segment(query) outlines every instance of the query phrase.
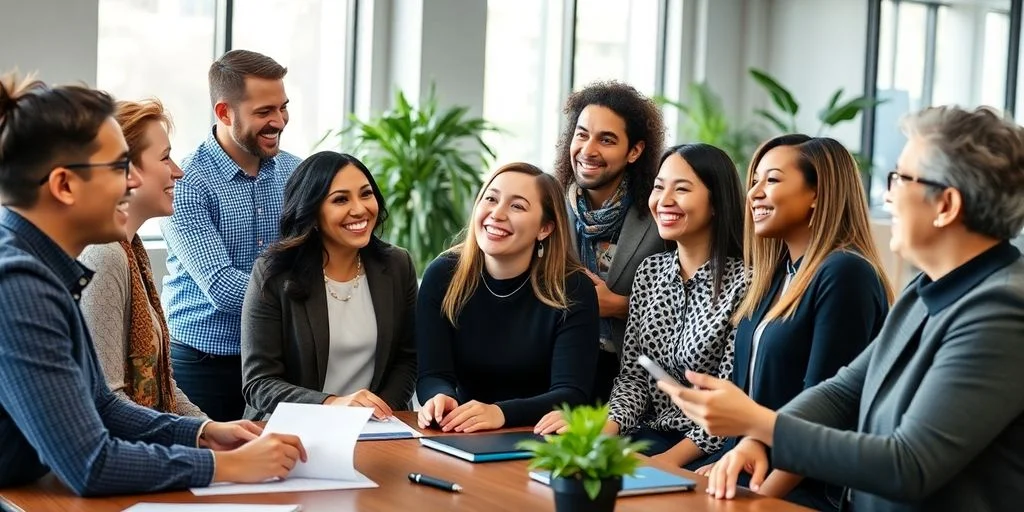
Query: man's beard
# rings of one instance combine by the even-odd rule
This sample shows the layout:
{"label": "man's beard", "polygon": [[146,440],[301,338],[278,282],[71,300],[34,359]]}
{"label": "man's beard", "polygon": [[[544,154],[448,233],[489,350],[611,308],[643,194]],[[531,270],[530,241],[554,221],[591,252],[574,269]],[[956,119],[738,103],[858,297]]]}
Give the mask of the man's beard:
{"label": "man's beard", "polygon": [[270,134],[279,133],[282,131],[272,128],[265,128],[257,132],[243,132],[241,127],[237,124],[232,126],[231,133],[232,137],[238,146],[246,152],[261,159],[267,159],[272,158],[278,154],[280,150],[280,142],[278,137],[278,143],[275,148],[269,151],[263,149],[259,142],[259,138],[260,134]]}

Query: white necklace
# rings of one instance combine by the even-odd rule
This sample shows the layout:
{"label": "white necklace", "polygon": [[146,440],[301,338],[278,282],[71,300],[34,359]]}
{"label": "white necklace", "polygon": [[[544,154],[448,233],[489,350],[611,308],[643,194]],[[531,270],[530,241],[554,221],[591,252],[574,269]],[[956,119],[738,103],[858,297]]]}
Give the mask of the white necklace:
{"label": "white necklace", "polygon": [[529,276],[516,289],[509,293],[504,295],[495,293],[489,286],[485,277],[482,269],[481,271],[481,278],[484,284],[486,289],[495,297],[500,298],[507,298],[513,295],[522,289],[530,280]]}
{"label": "white necklace", "polygon": [[348,302],[353,296],[354,291],[359,288],[360,280],[362,273],[361,259],[357,254],[357,263],[356,274],[353,285],[346,296],[342,298],[331,289],[329,280],[326,274],[326,269],[324,272],[324,279],[325,287],[329,295],[336,300],[343,302]]}

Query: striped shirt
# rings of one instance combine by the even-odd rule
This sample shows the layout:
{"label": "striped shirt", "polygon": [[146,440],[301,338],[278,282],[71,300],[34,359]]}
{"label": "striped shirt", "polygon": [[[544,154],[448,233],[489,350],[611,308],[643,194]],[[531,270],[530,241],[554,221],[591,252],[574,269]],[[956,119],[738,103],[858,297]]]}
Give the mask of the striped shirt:
{"label": "striped shirt", "polygon": [[167,262],[168,275],[163,280],[162,299],[172,339],[206,353],[217,355],[238,355],[240,351],[241,310],[253,263],[266,247],[278,239],[284,186],[300,160],[289,153],[281,152],[273,158],[261,161],[257,176],[247,175],[227,154],[212,133],[183,163],[184,177],[175,184],[174,214],[161,222],[161,228],[168,247]]}
{"label": "striped shirt", "polygon": [[213,453],[209,450],[194,448],[204,420],[159,413],[114,396],[107,386],[77,301],[93,273],[70,257],[53,240],[20,215],[6,208],[0,208],[0,329],[0,457],[0,488],[32,482],[50,471],[79,495],[150,492],[162,489],[209,485],[214,473]]}

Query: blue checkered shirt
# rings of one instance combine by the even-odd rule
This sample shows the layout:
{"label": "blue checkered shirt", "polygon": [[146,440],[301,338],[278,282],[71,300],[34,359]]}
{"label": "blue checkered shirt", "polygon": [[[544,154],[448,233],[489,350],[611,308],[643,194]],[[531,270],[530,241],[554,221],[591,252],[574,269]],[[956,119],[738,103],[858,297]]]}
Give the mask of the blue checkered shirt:
{"label": "blue checkered shirt", "polygon": [[159,413],[115,396],[108,389],[89,334],[77,303],[92,274],[56,245],[54,241],[21,216],[5,207],[0,212],[0,361],[0,487],[26,484],[51,471],[79,495],[150,492],[162,489],[209,485],[215,471],[212,451],[195,448],[203,420]]}
{"label": "blue checkered shirt", "polygon": [[240,333],[242,304],[254,262],[264,249],[279,238],[279,224],[285,183],[301,160],[283,151],[273,158],[261,161],[258,176],[248,176],[225,152],[212,133],[198,148],[183,161],[184,177],[175,184],[174,214],[162,222],[161,228],[168,247],[167,266],[169,275],[163,280],[162,299],[172,339],[205,353],[217,355],[238,355],[240,351]]}

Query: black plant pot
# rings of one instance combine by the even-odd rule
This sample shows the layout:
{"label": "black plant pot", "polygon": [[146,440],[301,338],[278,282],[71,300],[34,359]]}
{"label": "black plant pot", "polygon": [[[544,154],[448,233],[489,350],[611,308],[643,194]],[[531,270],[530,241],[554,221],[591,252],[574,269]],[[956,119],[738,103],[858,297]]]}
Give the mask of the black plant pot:
{"label": "black plant pot", "polygon": [[622,486],[622,477],[603,479],[600,491],[595,500],[591,500],[584,487],[582,480],[574,478],[552,478],[550,485],[554,492],[556,512],[612,512],[615,507],[615,501],[618,493]]}

